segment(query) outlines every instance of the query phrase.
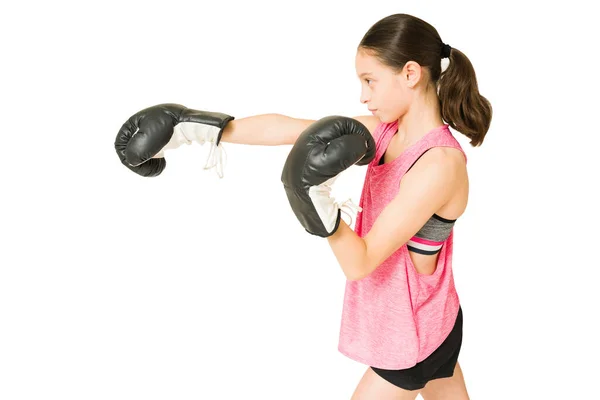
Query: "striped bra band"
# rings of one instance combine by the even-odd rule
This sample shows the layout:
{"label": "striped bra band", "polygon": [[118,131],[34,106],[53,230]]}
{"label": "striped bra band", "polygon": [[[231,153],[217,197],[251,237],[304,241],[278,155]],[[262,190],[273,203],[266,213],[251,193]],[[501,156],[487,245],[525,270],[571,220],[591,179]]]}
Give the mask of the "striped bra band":
{"label": "striped bra band", "polygon": [[434,214],[421,229],[407,243],[408,250],[417,253],[427,255],[433,255],[438,253],[441,249],[444,243],[449,236],[456,220],[449,220],[441,217],[436,214]]}

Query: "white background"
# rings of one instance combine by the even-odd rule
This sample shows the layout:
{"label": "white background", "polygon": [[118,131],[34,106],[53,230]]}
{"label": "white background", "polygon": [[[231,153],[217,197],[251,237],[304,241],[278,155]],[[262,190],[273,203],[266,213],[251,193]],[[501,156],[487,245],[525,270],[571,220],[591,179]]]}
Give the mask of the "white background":
{"label": "white background", "polygon": [[[472,399],[589,399],[598,397],[598,257],[597,179],[598,120],[598,28],[592,8],[573,1],[550,6],[545,2],[347,2],[121,1],[113,4],[57,1],[3,5],[0,14],[3,56],[0,68],[2,112],[0,322],[0,399],[349,399],[367,367],[341,355],[337,350],[345,278],[326,240],[307,234],[294,217],[279,178],[289,148],[225,144],[228,159],[223,180],[202,168],[209,146],[189,145],[167,154],[168,168],[157,178],[142,178],[121,165],[112,145],[118,130],[129,116],[147,106],[167,102],[244,117],[273,112],[313,120],[330,114],[365,115],[354,67],[355,47],[369,27],[382,17],[403,11],[433,23],[444,41],[464,52],[475,66],[480,90],[494,106],[494,118],[482,148],[471,148],[464,136],[454,132],[468,154],[471,191],[469,207],[455,227],[454,274],[464,313],[464,338],[460,361]],[[366,168],[355,166],[338,180],[335,192],[358,203]]]}

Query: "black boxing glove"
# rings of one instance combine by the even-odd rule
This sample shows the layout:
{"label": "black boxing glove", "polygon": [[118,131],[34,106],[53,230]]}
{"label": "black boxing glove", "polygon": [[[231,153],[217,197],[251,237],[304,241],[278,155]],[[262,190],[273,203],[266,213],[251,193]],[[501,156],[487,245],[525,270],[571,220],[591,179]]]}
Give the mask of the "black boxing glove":
{"label": "black boxing glove", "polygon": [[193,110],[177,104],[160,104],[140,111],[129,118],[122,126],[118,133],[114,143],[116,151],[122,163],[131,170],[144,177],[153,177],[161,174],[167,164],[163,156],[164,151],[176,148],[183,144],[191,144],[194,140],[202,145],[206,142],[210,142],[212,146],[206,164],[205,169],[217,166],[217,172],[222,178],[222,146],[220,142],[223,130],[234,117],[222,113]]}
{"label": "black boxing glove", "polygon": [[342,206],[352,206],[362,210],[348,200],[340,204],[330,197],[331,186],[340,173],[353,165],[366,165],[372,161],[375,156],[375,142],[368,129],[360,122],[352,118],[339,116],[329,116],[314,122],[298,137],[288,156],[283,169],[281,179],[292,209],[305,230],[314,235],[325,237],[333,235],[340,225]]}

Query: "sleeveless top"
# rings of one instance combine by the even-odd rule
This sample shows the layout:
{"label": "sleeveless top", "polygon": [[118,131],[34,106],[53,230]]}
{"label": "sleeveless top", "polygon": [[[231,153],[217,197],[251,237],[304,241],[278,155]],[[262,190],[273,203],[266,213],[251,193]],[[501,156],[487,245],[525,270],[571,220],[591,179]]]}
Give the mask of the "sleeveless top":
{"label": "sleeveless top", "polygon": [[[358,362],[381,369],[407,369],[431,355],[448,336],[457,318],[460,304],[452,273],[453,230],[443,243],[438,255],[437,267],[433,275],[418,274],[411,260],[407,244],[403,245],[384,261],[369,275],[359,280],[346,282],[338,350],[344,355]],[[387,204],[396,196],[403,176],[425,151],[437,146],[448,146],[458,149],[466,155],[458,142],[445,124],[430,131],[391,162],[377,165],[399,125],[396,121],[391,123],[380,123],[373,134],[376,145],[376,155],[368,166],[359,204],[363,211],[357,214],[355,232],[361,237],[366,236],[378,216]]]}

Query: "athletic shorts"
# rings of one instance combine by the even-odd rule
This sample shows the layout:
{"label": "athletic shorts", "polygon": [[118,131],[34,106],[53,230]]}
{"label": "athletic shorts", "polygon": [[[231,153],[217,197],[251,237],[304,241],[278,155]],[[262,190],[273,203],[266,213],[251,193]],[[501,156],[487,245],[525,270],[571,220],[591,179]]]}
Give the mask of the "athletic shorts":
{"label": "athletic shorts", "polygon": [[462,341],[462,329],[463,325],[462,312],[462,308],[459,307],[458,315],[454,327],[443,343],[429,356],[411,368],[398,370],[388,370],[371,367],[372,370],[384,379],[394,385],[407,390],[416,390],[424,388],[427,382],[436,379],[445,378],[453,376],[454,370],[457,363]]}

